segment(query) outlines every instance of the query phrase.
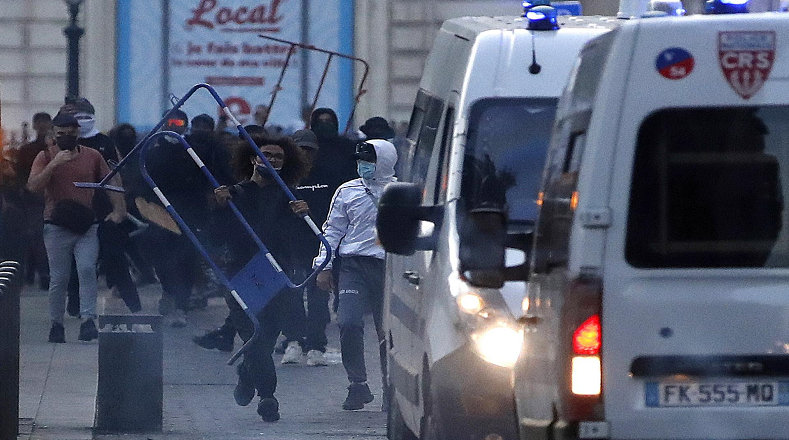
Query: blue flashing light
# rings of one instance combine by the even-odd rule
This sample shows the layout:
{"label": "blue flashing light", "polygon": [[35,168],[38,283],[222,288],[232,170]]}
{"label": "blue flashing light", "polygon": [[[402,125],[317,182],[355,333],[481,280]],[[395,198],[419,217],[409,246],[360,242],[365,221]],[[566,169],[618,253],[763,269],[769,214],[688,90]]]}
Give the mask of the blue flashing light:
{"label": "blue flashing light", "polygon": [[725,14],[748,13],[748,0],[708,0],[705,4],[705,14]]}
{"label": "blue flashing light", "polygon": [[526,13],[533,8],[539,6],[551,6],[551,0],[522,0],[522,4],[524,11],[523,17],[526,17]]}
{"label": "blue flashing light", "polygon": [[557,13],[556,9],[550,6],[533,6],[525,15],[528,20],[528,30],[555,30],[559,29],[557,18]]}

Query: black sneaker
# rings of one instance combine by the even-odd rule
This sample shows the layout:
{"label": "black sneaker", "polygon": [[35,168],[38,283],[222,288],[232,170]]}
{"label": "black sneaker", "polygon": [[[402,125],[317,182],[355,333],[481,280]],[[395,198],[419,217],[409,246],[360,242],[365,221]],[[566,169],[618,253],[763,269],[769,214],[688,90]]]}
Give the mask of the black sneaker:
{"label": "black sneaker", "polygon": [[277,399],[273,397],[269,397],[265,398],[261,398],[257,408],[257,412],[262,418],[262,420],[269,423],[278,421],[280,419],[280,415],[278,410],[279,406]]}
{"label": "black sneaker", "polygon": [[93,320],[89,319],[81,324],[78,339],[86,342],[94,340],[98,338],[98,331]]}
{"label": "black sneaker", "polygon": [[368,385],[365,383],[351,383],[348,388],[348,395],[342,406],[343,410],[359,410],[364,408],[364,405],[373,401],[374,397],[371,392]]}
{"label": "black sneaker", "polygon": [[48,341],[51,343],[66,343],[65,336],[65,331],[63,325],[59,323],[53,323],[49,334]]}
{"label": "black sneaker", "polygon": [[236,403],[240,406],[247,406],[253,399],[255,395],[255,387],[251,376],[243,362],[237,365],[238,382],[234,390],[234,398]]}
{"label": "black sneaker", "polygon": [[208,350],[215,349],[225,352],[229,352],[233,350],[234,346],[234,338],[235,334],[230,332],[227,328],[223,326],[202,336],[197,336],[193,337],[193,342],[199,346]]}

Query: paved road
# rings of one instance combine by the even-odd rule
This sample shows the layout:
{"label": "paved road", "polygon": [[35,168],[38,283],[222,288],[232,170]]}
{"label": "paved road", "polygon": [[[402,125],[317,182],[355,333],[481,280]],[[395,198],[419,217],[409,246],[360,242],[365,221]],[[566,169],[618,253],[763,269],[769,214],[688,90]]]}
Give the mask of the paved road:
{"label": "paved road", "polygon": [[[263,423],[255,411],[255,404],[241,408],[233,402],[232,391],[236,380],[234,369],[225,365],[228,354],[204,350],[189,341],[192,335],[221,324],[226,308],[223,301],[212,300],[207,310],[190,313],[188,326],[183,329],[166,328],[164,339],[164,432],[160,434],[134,435],[98,435],[92,438],[137,440],[158,439],[238,439],[264,438],[271,440],[300,439],[385,439],[385,414],[380,411],[381,381],[377,374],[371,374],[370,383],[377,400],[365,410],[357,412],[343,411],[340,406],[345,396],[346,379],[337,352],[332,357],[336,362],[327,367],[308,367],[304,364],[280,366],[277,358],[279,382],[277,396],[280,401],[282,420],[273,424]],[[67,324],[67,345],[46,344],[46,296],[41,292],[26,290],[23,299],[22,372],[22,439],[91,439],[92,404],[95,400],[97,343],[83,344],[75,342],[78,323],[72,317]],[[367,352],[369,372],[379,372],[373,332],[368,331]],[[145,311],[154,311],[157,289],[147,289],[144,298]],[[333,323],[329,328],[330,348],[338,348],[338,329]],[[120,308],[118,301],[103,294],[106,311],[111,312]],[[367,328],[372,330],[371,321]]]}

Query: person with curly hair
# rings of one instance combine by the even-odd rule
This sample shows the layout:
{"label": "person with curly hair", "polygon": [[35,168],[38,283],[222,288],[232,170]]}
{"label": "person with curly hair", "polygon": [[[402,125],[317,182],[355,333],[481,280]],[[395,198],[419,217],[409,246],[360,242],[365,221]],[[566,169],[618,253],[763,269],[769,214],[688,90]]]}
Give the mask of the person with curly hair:
{"label": "person with curly hair", "polygon": [[[310,210],[305,201],[291,201],[276,182],[270,170],[249,146],[238,149],[235,158],[236,171],[249,177],[236,185],[218,187],[214,192],[219,206],[226,206],[229,200],[233,201],[286,273],[291,276],[297,267],[294,247],[289,244],[295,234],[312,233],[299,217]],[[245,353],[243,361],[237,366],[238,383],[234,391],[235,402],[243,407],[251,403],[256,393],[260,398],[257,411],[265,422],[279,421],[279,404],[274,395],[277,382],[276,372],[272,354],[287,314],[283,312],[286,308],[292,292],[280,292],[257,316],[261,324],[260,335],[252,347]],[[291,139],[286,137],[277,138],[255,133],[252,138],[264,156],[288,186],[292,187],[308,173],[308,163],[304,155]],[[258,250],[248,235],[233,230],[229,235],[235,252],[233,266],[239,271]],[[245,342],[251,337],[253,329],[250,320],[231,296],[227,300],[230,311],[229,321]]]}

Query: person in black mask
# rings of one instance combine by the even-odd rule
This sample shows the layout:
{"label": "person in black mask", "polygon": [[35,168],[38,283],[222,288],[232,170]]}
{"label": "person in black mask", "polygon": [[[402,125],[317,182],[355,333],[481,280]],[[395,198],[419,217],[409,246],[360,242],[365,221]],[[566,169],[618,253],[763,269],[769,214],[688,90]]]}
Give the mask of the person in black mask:
{"label": "person in black mask", "polygon": [[[107,283],[123,299],[130,311],[135,312],[142,310],[138,292],[129,272],[129,266],[124,254],[124,243],[129,240],[125,227],[109,222],[101,222],[98,231],[100,245],[99,264],[99,271],[105,274]],[[59,113],[73,116],[79,122],[79,144],[99,151],[111,170],[118,161],[118,154],[114,144],[110,137],[100,132],[96,126],[95,108],[86,98],[67,98]],[[107,191],[96,191],[93,202],[98,217],[103,219],[112,209]],[[70,314],[74,314],[79,310],[78,299],[78,280],[73,271],[69,287],[69,301],[68,309]]]}
{"label": "person in black mask", "polygon": [[[339,133],[339,123],[336,113],[328,108],[318,108],[311,114],[310,127],[317,137],[318,149],[313,158],[311,171],[308,176],[299,183],[297,197],[303,198],[310,206],[311,216],[317,224],[322,224],[327,218],[333,196],[339,186],[348,181],[358,178],[355,154],[356,143],[347,137]],[[325,325],[317,320],[308,320],[307,343],[304,349],[314,359],[311,365],[320,365],[324,363],[321,356],[325,351]],[[322,307],[323,301],[319,297],[329,297],[329,292],[320,291],[314,284],[307,287],[307,295],[313,297],[310,302]],[[299,239],[304,242],[298,246],[303,249],[318,249],[320,243],[314,234],[307,234]],[[316,316],[328,316],[328,310],[315,310]],[[333,263],[338,269],[341,262],[337,258]],[[314,344],[308,341],[322,341]],[[287,346],[282,346],[283,354]],[[335,294],[335,308],[337,303]],[[339,270],[332,272],[338,274]]]}
{"label": "person in black mask", "polygon": [[[96,307],[97,291],[96,262],[99,254],[98,221],[103,220],[117,224],[126,218],[126,210],[123,198],[119,193],[110,193],[111,211],[105,218],[98,217],[93,205],[94,190],[75,187],[74,182],[99,182],[109,171],[107,165],[99,153],[92,149],[80,146],[77,138],[78,122],[72,115],[59,114],[53,120],[55,138],[48,137],[48,148],[38,154],[33,164],[28,182],[28,190],[37,193],[43,193],[45,202],[44,217],[44,237],[49,261],[51,282],[49,287],[51,327],[48,341],[55,343],[65,343],[63,320],[66,291],[73,261],[76,261],[81,303],[80,313],[84,321],[80,329],[79,340],[89,341],[98,338],[98,332],[94,322],[97,316]],[[109,184],[120,185],[120,179],[115,178]]]}
{"label": "person in black mask", "polygon": [[[153,267],[149,261],[143,255],[140,248],[140,243],[131,235],[139,235],[138,226],[128,219],[121,225],[126,232],[123,242],[123,249],[130,258],[139,275],[136,281],[138,286],[157,283]],[[135,199],[144,194],[148,187],[139,170],[139,153],[135,152],[127,161],[126,165],[120,169],[120,174],[124,184],[124,196],[128,211],[135,219],[143,219],[136,206]],[[109,132],[109,136],[115,145],[121,158],[125,158],[137,144],[137,131],[131,124],[124,123],[116,126]]]}
{"label": "person in black mask", "polygon": [[[230,158],[228,150],[220,144],[214,131],[215,127],[215,120],[209,114],[200,114],[192,119],[190,131],[184,138],[202,160],[208,169],[221,185],[227,185],[235,183],[230,170]],[[222,226],[226,220],[221,213],[217,213],[205,206],[206,210],[203,215],[205,219],[197,233],[200,240],[210,252],[218,264],[223,265],[226,259],[227,251],[222,247],[221,234],[216,234],[217,228]],[[202,259],[198,259],[197,263],[199,267],[198,276],[190,302],[190,309],[206,309],[209,296],[223,296],[223,290],[208,264]],[[194,180],[206,183],[197,190],[205,192],[207,198],[210,198],[212,189],[205,177],[196,175]],[[192,169],[196,174],[201,172],[193,165]]]}
{"label": "person in black mask", "polygon": [[[174,230],[168,229],[166,225],[158,224],[154,218],[144,234],[145,249],[150,252],[149,258],[153,264],[163,289],[163,294],[159,306],[159,312],[163,315],[168,315],[169,324],[173,327],[186,327],[186,315],[198,268],[199,255],[189,240],[178,228]],[[204,228],[206,213],[206,191],[210,192],[210,185],[176,138],[167,136],[159,139],[157,143],[148,150],[146,163],[150,176],[194,232],[198,233]],[[164,129],[182,135],[188,130],[189,119],[183,111],[177,109],[167,120]],[[150,189],[146,189],[145,198],[149,204],[156,206],[158,212],[163,211],[159,201]],[[171,220],[167,214],[166,219]]]}

